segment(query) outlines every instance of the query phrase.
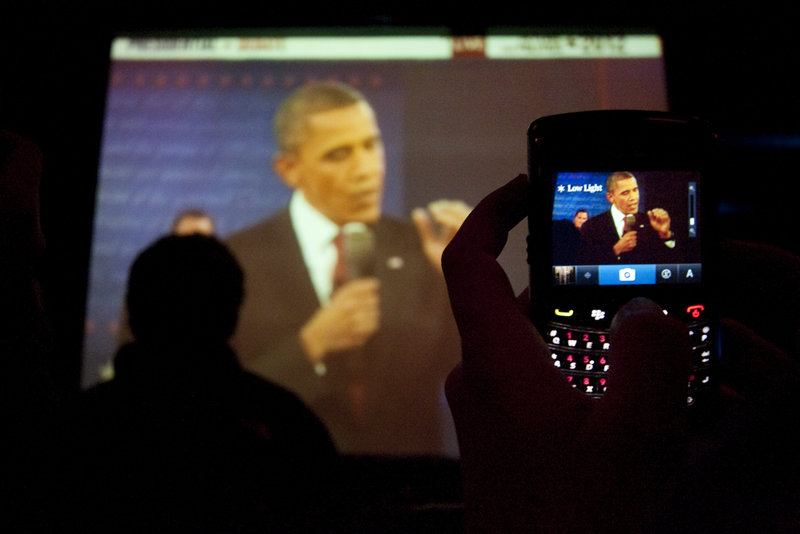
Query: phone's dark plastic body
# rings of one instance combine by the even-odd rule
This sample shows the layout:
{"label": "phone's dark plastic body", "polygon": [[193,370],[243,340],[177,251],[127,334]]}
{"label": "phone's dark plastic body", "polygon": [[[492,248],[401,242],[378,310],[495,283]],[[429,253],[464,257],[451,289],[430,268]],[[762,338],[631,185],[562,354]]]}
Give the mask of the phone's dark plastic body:
{"label": "phone's dark plastic body", "polygon": [[[714,385],[713,369],[719,352],[713,293],[714,265],[713,176],[715,135],[710,124],[704,120],[661,112],[631,111],[591,111],[544,117],[533,122],[528,131],[530,193],[529,202],[528,262],[530,266],[531,318],[549,345],[554,364],[564,371],[573,385],[590,395],[600,397],[606,390],[606,377],[612,363],[607,361],[610,322],[619,307],[638,295],[650,298],[672,315],[686,322],[692,336],[695,355],[691,375],[687,377],[689,405]],[[627,183],[639,200],[638,210],[618,202],[623,211],[610,209],[617,199],[608,197],[608,187],[622,195],[623,187]],[[633,229],[638,243],[629,251],[617,254],[611,243]],[[572,229],[571,213],[587,206],[589,219],[578,229]],[[618,217],[625,209],[639,212],[627,215],[635,224],[614,227],[613,213]],[[607,186],[606,178],[619,170],[632,173]],[[651,224],[649,210],[655,210]]]}

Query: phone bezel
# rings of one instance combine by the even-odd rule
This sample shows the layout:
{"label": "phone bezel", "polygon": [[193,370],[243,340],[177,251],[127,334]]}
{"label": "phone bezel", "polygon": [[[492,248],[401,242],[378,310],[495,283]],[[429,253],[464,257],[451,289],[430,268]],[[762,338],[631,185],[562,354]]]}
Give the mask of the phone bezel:
{"label": "phone bezel", "polygon": [[[530,307],[531,321],[542,331],[553,316],[554,302],[583,302],[608,304],[609,310],[614,310],[634,297],[645,296],[673,311],[692,302],[704,303],[708,308],[708,316],[713,314],[716,244],[714,191],[715,187],[714,168],[716,135],[710,123],[700,118],[664,112],[622,110],[580,112],[543,117],[533,122],[528,130],[529,170],[528,248]],[[699,226],[702,281],[696,284],[583,286],[570,285],[558,286],[553,284],[552,239],[553,226],[554,178],[556,172],[611,172],[615,170],[680,171],[697,171],[700,175],[697,201],[702,219]]]}

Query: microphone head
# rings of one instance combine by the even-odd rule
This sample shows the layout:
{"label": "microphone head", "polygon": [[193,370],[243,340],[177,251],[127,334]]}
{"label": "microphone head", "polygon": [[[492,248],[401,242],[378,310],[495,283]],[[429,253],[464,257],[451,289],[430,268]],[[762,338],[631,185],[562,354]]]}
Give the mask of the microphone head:
{"label": "microphone head", "polygon": [[347,270],[347,279],[352,280],[364,277],[370,277],[375,275],[375,266],[376,262],[375,253],[375,239],[373,231],[365,224],[360,222],[351,222],[342,226],[343,242],[343,252],[346,260]]}
{"label": "microphone head", "polygon": [[634,231],[636,227],[636,218],[634,214],[626,214],[624,221],[624,232]]}

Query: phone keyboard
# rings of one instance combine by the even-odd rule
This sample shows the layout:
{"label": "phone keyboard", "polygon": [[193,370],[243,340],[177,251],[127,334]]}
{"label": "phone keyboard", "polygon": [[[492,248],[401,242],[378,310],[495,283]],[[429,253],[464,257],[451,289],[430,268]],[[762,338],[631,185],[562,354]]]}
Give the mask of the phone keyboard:
{"label": "phone keyboard", "polygon": [[[610,366],[608,356],[611,345],[607,329],[598,329],[558,322],[549,322],[545,337],[554,366],[562,370],[572,386],[593,397],[601,397],[607,391],[607,379]],[[688,378],[688,387],[687,404],[693,404],[698,392],[710,386],[714,337],[711,325],[706,322],[693,321],[688,323],[693,353],[692,369]]]}

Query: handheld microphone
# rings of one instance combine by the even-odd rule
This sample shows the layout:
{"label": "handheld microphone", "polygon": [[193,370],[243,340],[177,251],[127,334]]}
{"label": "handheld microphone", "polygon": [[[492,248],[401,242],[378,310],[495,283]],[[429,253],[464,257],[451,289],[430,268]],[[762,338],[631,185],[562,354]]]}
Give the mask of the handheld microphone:
{"label": "handheld microphone", "polygon": [[[341,229],[342,239],[342,253],[346,263],[346,271],[345,276],[347,281],[374,276],[376,272],[375,237],[373,231],[365,224],[358,221],[344,224]],[[347,391],[353,416],[359,421],[364,417],[363,379],[365,356],[365,350],[363,345],[343,351],[346,357],[336,359],[340,365],[345,365],[351,380]]]}
{"label": "handheld microphone", "polygon": [[625,233],[636,230],[636,218],[634,214],[626,214],[624,220],[624,226],[623,233]]}
{"label": "handheld microphone", "polygon": [[347,269],[347,280],[353,280],[365,277],[370,277],[375,275],[376,260],[375,255],[375,239],[373,231],[365,224],[360,222],[352,222],[346,224],[342,227],[343,241],[343,253],[346,261]]}

